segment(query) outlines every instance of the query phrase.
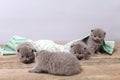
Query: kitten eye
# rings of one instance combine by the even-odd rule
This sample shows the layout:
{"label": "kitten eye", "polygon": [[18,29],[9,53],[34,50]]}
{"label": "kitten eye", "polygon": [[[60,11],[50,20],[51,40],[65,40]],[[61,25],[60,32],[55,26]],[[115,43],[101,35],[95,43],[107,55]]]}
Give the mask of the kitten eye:
{"label": "kitten eye", "polygon": [[94,37],[96,37],[95,34]]}
{"label": "kitten eye", "polygon": [[33,48],[32,51],[33,52],[34,52]]}
{"label": "kitten eye", "polygon": [[24,56],[21,56],[22,59]]}
{"label": "kitten eye", "polygon": [[19,50],[18,48],[17,52],[21,51]]}
{"label": "kitten eye", "polygon": [[73,53],[76,54],[76,52]]}
{"label": "kitten eye", "polygon": [[80,52],[79,54],[81,54]]}
{"label": "kitten eye", "polygon": [[106,32],[104,32],[104,35],[106,35]]}
{"label": "kitten eye", "polygon": [[71,45],[71,49],[73,46],[74,45]]}
{"label": "kitten eye", "polygon": [[93,30],[92,28],[91,32],[95,31]]}
{"label": "kitten eye", "polygon": [[83,49],[86,50],[86,48]]}
{"label": "kitten eye", "polygon": [[29,58],[31,56],[27,55],[26,58]]}

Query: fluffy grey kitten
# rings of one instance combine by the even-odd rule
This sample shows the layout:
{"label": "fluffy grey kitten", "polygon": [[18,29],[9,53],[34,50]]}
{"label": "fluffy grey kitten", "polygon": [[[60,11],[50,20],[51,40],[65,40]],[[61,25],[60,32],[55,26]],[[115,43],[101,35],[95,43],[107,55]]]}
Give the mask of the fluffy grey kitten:
{"label": "fluffy grey kitten", "polygon": [[35,57],[36,61],[36,65],[33,69],[29,70],[29,72],[40,73],[44,72],[47,73],[58,75],[62,75],[66,76],[64,75],[68,76],[80,73],[81,71],[81,67],[78,60],[77,59],[73,54],[61,52],[50,52],[43,50],[39,52],[36,52],[36,59]]}
{"label": "fluffy grey kitten", "polygon": [[99,28],[94,28],[96,29],[92,29],[91,32],[91,33],[86,43],[89,49],[89,51],[91,55],[95,55],[97,53],[101,54],[99,52],[99,50],[102,45],[105,38],[106,32],[103,30]]}
{"label": "fluffy grey kitten", "polygon": [[85,43],[81,41],[76,41],[78,42],[74,42],[71,46],[70,52],[74,54],[78,59],[79,60],[83,59],[88,60],[90,56],[90,54],[87,47]]}
{"label": "fluffy grey kitten", "polygon": [[17,55],[19,60],[24,63],[32,63],[34,61],[35,57],[34,52],[36,52],[36,51],[31,43],[27,42],[23,42],[23,43],[18,45],[16,48]]}

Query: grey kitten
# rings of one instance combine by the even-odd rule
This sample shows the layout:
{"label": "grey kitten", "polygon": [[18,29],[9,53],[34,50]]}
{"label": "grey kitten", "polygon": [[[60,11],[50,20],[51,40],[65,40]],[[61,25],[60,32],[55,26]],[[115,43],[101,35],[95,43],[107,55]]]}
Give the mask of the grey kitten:
{"label": "grey kitten", "polygon": [[99,50],[102,45],[105,38],[106,32],[103,30],[99,28],[94,28],[96,29],[92,29],[91,32],[91,33],[86,43],[88,47],[89,51],[91,55],[95,55],[97,53],[101,54],[99,52]]}
{"label": "grey kitten", "polygon": [[78,42],[74,42],[71,46],[70,52],[74,54],[77,58],[79,60],[83,59],[88,60],[90,56],[90,54],[87,47],[85,43],[81,41],[76,41]]}
{"label": "grey kitten", "polygon": [[57,75],[62,75],[66,76],[64,75],[68,76],[80,73],[81,71],[81,67],[78,60],[77,59],[73,54],[61,52],[50,52],[43,50],[39,52],[36,52],[36,65],[33,69],[29,70],[29,72],[40,73],[42,73],[43,72],[52,74]]}
{"label": "grey kitten", "polygon": [[31,43],[27,42],[23,42],[23,43],[18,45],[16,48],[17,55],[19,60],[24,63],[32,63],[34,61],[35,57],[34,52],[36,52],[36,51]]}

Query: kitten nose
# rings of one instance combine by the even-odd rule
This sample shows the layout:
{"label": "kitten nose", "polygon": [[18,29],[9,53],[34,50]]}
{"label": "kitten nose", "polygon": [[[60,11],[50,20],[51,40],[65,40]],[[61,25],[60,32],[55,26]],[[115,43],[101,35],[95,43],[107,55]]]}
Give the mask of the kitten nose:
{"label": "kitten nose", "polygon": [[26,59],[27,58],[30,56],[26,55]]}
{"label": "kitten nose", "polygon": [[27,62],[26,58],[23,62],[22,60],[23,63],[27,63]]}
{"label": "kitten nose", "polygon": [[99,41],[99,39],[100,38],[96,37],[96,40]]}
{"label": "kitten nose", "polygon": [[96,40],[99,41],[98,37]]}

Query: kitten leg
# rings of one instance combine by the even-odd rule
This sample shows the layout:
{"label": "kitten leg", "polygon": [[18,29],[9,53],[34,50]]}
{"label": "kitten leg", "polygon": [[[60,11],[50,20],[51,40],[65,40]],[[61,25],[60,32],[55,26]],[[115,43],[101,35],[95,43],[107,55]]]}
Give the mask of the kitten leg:
{"label": "kitten leg", "polygon": [[101,55],[101,53],[100,52],[96,52],[97,55]]}
{"label": "kitten leg", "polygon": [[89,54],[84,54],[84,60],[88,60],[90,58]]}
{"label": "kitten leg", "polygon": [[88,50],[91,56],[96,56],[95,52],[93,48],[89,48]]}
{"label": "kitten leg", "polygon": [[90,55],[92,56],[96,56],[95,51],[91,49],[92,50],[89,50]]}
{"label": "kitten leg", "polygon": [[94,52],[98,55],[100,55],[102,54],[98,51],[101,50],[99,48]]}
{"label": "kitten leg", "polygon": [[35,68],[28,70],[28,72],[33,73],[41,73],[42,71],[40,68],[36,67]]}

